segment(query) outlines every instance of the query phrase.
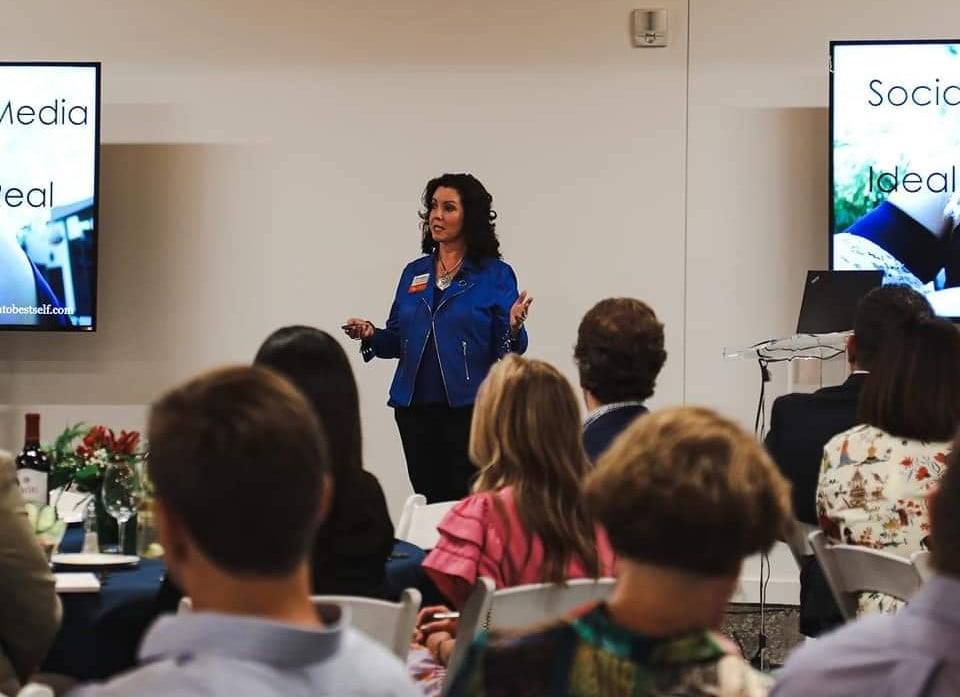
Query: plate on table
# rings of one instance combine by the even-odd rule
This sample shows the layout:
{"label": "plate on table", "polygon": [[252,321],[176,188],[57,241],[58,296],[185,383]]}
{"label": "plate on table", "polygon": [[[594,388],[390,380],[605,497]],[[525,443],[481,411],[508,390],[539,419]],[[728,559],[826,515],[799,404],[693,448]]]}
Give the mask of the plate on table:
{"label": "plate on table", "polygon": [[69,566],[101,567],[134,566],[139,562],[139,557],[134,555],[128,555],[97,553],[59,553],[52,555],[51,561],[54,565]]}

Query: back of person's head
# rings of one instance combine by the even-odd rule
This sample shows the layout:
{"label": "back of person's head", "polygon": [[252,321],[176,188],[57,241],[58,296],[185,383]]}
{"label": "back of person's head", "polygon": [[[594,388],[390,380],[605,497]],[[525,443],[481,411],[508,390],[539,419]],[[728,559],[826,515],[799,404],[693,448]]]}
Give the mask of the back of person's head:
{"label": "back of person's head", "polygon": [[858,306],[854,322],[855,360],[858,368],[865,370],[872,370],[877,354],[888,338],[897,333],[905,322],[912,319],[932,317],[934,312],[925,296],[909,287],[902,285],[887,285],[872,289],[862,298]]}
{"label": "back of person's head", "polygon": [[767,550],[786,532],[792,520],[789,487],[759,442],[733,422],[706,408],[685,407],[654,412],[638,419],[622,433],[600,459],[596,469],[585,480],[585,498],[589,511],[605,528],[617,555],[636,562],[707,576],[728,576],[737,572],[744,557]]}
{"label": "back of person's head", "polygon": [[155,487],[158,504],[183,528],[197,549],[215,566],[232,574],[271,577],[287,576],[304,562],[321,516],[323,492],[329,472],[329,459],[325,437],[308,402],[288,381],[272,371],[255,366],[226,368],[204,374],[170,391],[152,406],[149,421],[149,472]]}
{"label": "back of person's head", "polygon": [[584,315],[579,326],[574,356],[578,368],[581,387],[587,390],[602,404],[631,400],[644,401],[653,395],[656,379],[666,360],[663,324],[659,322],[652,308],[640,300],[629,298],[608,298],[597,303]]}
{"label": "back of person's head", "polygon": [[491,491],[510,485],[517,504],[518,514],[527,534],[537,534],[544,546],[546,579],[562,580],[567,562],[571,556],[580,557],[592,573],[598,568],[594,525],[584,509],[580,492],[581,481],[589,466],[582,445],[579,407],[572,386],[554,367],[545,362],[510,354],[493,367],[479,390],[474,409],[469,448],[471,459],[480,470],[474,491]]}
{"label": "back of person's head", "polygon": [[864,384],[860,397],[860,416],[863,422],[882,429],[894,436],[925,441],[945,441],[952,438],[960,422],[960,331],[948,321],[936,317],[908,320],[898,332],[888,338],[878,353],[874,366]]}
{"label": "back of person's head", "polygon": [[254,359],[254,364],[270,367],[288,378],[309,400],[327,436],[335,483],[362,469],[362,446],[358,390],[349,360],[339,342],[326,332],[309,326],[287,326],[274,331],[262,344]]}
{"label": "back of person's head", "polygon": [[932,564],[938,571],[960,578],[960,462],[960,434],[954,440],[951,454],[948,458],[948,463],[938,482],[938,486],[930,502],[930,520],[931,526],[930,543]]}

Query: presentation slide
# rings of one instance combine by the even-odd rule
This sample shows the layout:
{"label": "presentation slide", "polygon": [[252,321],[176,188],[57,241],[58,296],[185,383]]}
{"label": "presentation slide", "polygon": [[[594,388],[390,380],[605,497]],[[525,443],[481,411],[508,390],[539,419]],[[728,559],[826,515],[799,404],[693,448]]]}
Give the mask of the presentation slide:
{"label": "presentation slide", "polygon": [[96,328],[97,226],[97,171],[99,140],[99,64],[54,64],[0,63],[0,329],[88,331]]}

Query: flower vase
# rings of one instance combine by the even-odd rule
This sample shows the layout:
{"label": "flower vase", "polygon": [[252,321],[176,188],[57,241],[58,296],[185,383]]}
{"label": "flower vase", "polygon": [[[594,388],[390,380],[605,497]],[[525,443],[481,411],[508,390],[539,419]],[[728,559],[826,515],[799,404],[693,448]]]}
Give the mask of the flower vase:
{"label": "flower vase", "polygon": [[119,538],[119,529],[117,519],[110,515],[103,504],[102,497],[97,496],[94,498],[96,511],[98,544],[100,551],[106,553],[117,553],[133,555],[137,555],[137,516],[135,515],[126,522],[124,545],[124,550],[118,550]]}

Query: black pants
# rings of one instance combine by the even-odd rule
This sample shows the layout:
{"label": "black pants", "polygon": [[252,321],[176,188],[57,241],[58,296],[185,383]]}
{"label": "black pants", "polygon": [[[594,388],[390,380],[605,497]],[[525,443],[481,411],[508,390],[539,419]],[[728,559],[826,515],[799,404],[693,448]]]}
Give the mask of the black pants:
{"label": "black pants", "polygon": [[462,499],[468,494],[470,483],[477,470],[470,463],[467,453],[473,406],[453,408],[443,405],[428,405],[424,406],[395,407],[395,416],[407,464],[408,472],[414,491],[424,495],[429,503]]}

